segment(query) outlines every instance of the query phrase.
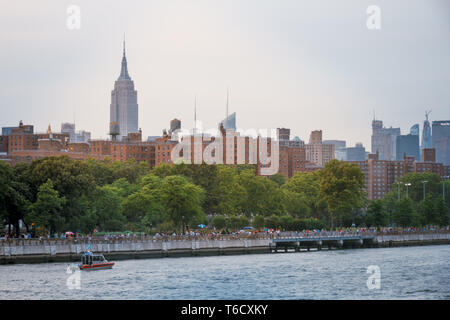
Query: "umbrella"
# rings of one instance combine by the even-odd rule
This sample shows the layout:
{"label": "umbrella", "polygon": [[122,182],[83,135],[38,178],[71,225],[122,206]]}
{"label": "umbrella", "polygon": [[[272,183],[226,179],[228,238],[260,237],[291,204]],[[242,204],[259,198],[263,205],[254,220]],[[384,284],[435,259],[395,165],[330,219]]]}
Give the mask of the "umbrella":
{"label": "umbrella", "polygon": [[70,231],[65,232],[66,235],[73,235],[74,233]]}
{"label": "umbrella", "polygon": [[245,230],[249,230],[254,229],[254,227],[249,226],[242,228]]}
{"label": "umbrella", "polygon": [[200,228],[204,228],[207,226],[203,224],[199,224],[198,227]]}

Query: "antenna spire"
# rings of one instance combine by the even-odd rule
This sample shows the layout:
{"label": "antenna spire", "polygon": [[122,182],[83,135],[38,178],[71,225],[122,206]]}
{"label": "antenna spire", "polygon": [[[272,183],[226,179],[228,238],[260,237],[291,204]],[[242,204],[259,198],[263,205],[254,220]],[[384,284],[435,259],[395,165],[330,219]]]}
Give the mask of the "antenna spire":
{"label": "antenna spire", "polygon": [[121,73],[119,77],[119,79],[130,80],[130,79],[127,68],[127,61],[125,53],[125,35],[124,33],[123,46],[123,55],[122,60]]}
{"label": "antenna spire", "polygon": [[125,50],[126,52],[125,47],[125,34],[124,32],[123,45],[123,55],[125,58]]}

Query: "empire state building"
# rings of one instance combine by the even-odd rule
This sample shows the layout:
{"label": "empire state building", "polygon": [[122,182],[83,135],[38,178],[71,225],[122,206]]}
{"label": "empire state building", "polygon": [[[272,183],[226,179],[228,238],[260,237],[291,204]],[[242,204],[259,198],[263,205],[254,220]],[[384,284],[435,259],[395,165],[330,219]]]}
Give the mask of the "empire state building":
{"label": "empire state building", "polygon": [[131,79],[128,73],[126,56],[125,51],[125,40],[123,46],[123,53],[120,77],[115,82],[114,89],[111,93],[110,118],[110,134],[114,140],[116,139],[121,140],[129,134],[127,133],[134,133],[138,132],[138,115],[137,92],[134,88],[134,83]]}

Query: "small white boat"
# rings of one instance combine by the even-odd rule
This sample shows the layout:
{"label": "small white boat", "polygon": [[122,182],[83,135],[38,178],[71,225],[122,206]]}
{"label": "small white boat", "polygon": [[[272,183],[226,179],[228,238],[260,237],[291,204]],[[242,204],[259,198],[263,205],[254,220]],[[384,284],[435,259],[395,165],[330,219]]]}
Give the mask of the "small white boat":
{"label": "small white boat", "polygon": [[88,251],[83,253],[79,267],[82,270],[92,270],[111,269],[114,265],[116,263],[107,261],[105,257],[101,254],[93,254],[92,252]]}

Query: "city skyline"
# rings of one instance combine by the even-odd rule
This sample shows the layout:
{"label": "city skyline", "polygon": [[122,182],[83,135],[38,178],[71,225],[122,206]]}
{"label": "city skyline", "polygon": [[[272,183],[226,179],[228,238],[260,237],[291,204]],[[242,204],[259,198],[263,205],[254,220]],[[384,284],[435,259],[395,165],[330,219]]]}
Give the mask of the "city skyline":
{"label": "city skyline", "polygon": [[[444,1],[409,6],[409,2],[381,3],[382,27],[378,32],[366,28],[368,2],[347,1],[338,5],[327,1],[327,10],[315,4],[300,4],[290,0],[273,12],[269,2],[239,1],[239,11],[235,10],[237,2],[181,2],[167,3],[155,1],[128,8],[125,3],[117,2],[107,6],[100,2],[93,4],[81,0],[81,30],[67,30],[67,5],[48,0],[45,4],[22,6],[12,3],[4,6],[1,15],[6,27],[0,32],[0,38],[8,49],[0,54],[3,63],[0,84],[4,90],[0,97],[2,112],[0,126],[14,126],[18,120],[34,124],[38,131],[45,131],[49,122],[55,128],[64,122],[73,122],[73,113],[77,128],[92,132],[92,138],[106,138],[108,131],[108,112],[111,81],[116,78],[122,35],[126,31],[129,67],[139,93],[140,123],[144,136],[160,135],[170,119],[179,118],[186,127],[193,122],[193,96],[197,97],[197,116],[207,128],[215,128],[225,109],[227,88],[230,88],[230,112],[237,112],[237,128],[291,128],[292,134],[306,141],[310,132],[319,129],[324,130],[324,139],[346,140],[349,147],[361,141],[368,149],[371,137],[370,125],[374,109],[377,119],[382,119],[386,127],[400,127],[403,135],[412,124],[420,123],[422,128],[424,110],[433,109],[431,121],[448,119],[446,112],[450,94],[446,88],[450,72],[448,35],[448,22],[440,12],[450,6]],[[27,20],[31,15],[36,16],[32,23]],[[408,7],[408,21],[403,22]],[[123,19],[113,19],[123,14]],[[271,22],[264,24],[265,17]]]}

